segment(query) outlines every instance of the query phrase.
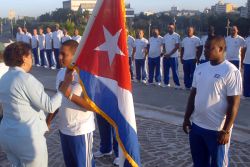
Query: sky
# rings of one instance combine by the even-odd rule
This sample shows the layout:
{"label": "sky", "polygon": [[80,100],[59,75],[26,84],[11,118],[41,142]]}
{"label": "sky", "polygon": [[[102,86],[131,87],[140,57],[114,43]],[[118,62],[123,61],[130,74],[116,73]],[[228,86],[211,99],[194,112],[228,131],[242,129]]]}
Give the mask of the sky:
{"label": "sky", "polygon": [[[62,1],[64,0],[0,0],[0,17],[4,17],[8,16],[8,11],[12,9],[13,10],[15,11],[17,16],[38,16],[47,12],[49,12],[62,7]],[[151,12],[164,11],[168,10],[173,6],[177,6],[179,10],[180,9],[197,9],[201,11],[203,11],[204,8],[209,7],[214,4],[218,2],[218,0],[126,0],[126,2],[131,4],[131,7],[135,9],[136,13],[138,13],[142,11],[153,11]],[[230,2],[235,4],[238,6],[245,6],[247,0],[224,0],[224,2]]]}

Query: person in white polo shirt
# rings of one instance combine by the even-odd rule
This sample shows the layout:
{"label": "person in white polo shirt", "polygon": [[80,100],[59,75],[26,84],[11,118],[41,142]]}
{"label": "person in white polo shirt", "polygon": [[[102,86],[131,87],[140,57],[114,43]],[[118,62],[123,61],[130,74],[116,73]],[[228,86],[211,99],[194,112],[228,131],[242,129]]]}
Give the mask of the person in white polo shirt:
{"label": "person in white polo shirt", "polygon": [[31,45],[31,41],[32,35],[28,32],[27,28],[23,28],[23,32],[24,34],[22,36],[22,42],[24,42]]}
{"label": "person in white polo shirt", "polygon": [[76,29],[74,31],[74,37],[73,35],[72,39],[78,42],[79,44],[80,42],[82,37],[79,35],[79,31],[80,30]]}
{"label": "person in white polo shirt", "polygon": [[148,40],[144,38],[144,34],[143,30],[139,29],[141,30],[137,30],[136,35],[136,39],[134,43],[134,49],[133,54],[132,56],[134,60],[135,58],[136,72],[136,78],[137,82],[143,82],[145,85],[147,82],[145,66],[145,61],[148,51],[147,46],[148,48]]}
{"label": "person in white polo shirt", "polygon": [[[0,45],[0,81],[2,77],[6,72],[7,74],[7,72],[9,69],[9,67],[5,65],[4,61],[3,60],[3,53],[5,48],[3,44],[1,42]],[[0,104],[0,124],[3,116],[3,111],[1,101]]]}
{"label": "person in white polo shirt", "polygon": [[160,36],[160,32],[158,28],[153,28],[152,31],[152,36],[149,40],[149,49],[148,60],[149,74],[149,78],[148,82],[149,84],[153,84],[155,78],[155,80],[157,86],[161,86],[161,80],[160,67],[161,57],[163,50],[163,38],[164,37]]}
{"label": "person in white polo shirt", "polygon": [[201,40],[201,47],[200,45],[202,52],[202,53],[199,59],[199,64],[202,64],[208,62],[208,60],[206,59],[204,51],[205,51],[205,45],[207,41],[211,39],[211,38],[215,36],[215,28],[212,26],[211,25],[208,29],[208,34],[202,37]]}
{"label": "person in white polo shirt", "polygon": [[65,29],[63,29],[63,35],[61,39],[61,43],[63,43],[69,40],[71,40],[71,36],[68,35],[68,31]]}
{"label": "person in white polo shirt", "polygon": [[169,73],[171,67],[173,79],[175,84],[176,89],[180,89],[180,85],[178,67],[178,59],[179,55],[178,50],[180,46],[181,41],[180,39],[180,35],[175,32],[175,25],[174,23],[170,23],[168,26],[168,33],[163,37],[164,49],[165,51],[163,61],[163,69],[164,79],[164,83],[163,87],[168,86],[170,86],[169,82],[170,78],[169,76],[170,72]]}
{"label": "person in white polo shirt", "polygon": [[249,36],[246,38],[245,45],[246,50],[244,59],[243,63],[244,65],[244,69],[243,90],[244,90],[243,95],[246,98],[250,98],[250,29],[249,32]]}
{"label": "person in white polo shirt", "polygon": [[239,70],[241,61],[243,55],[241,54],[243,53],[242,50],[244,48],[245,42],[244,38],[237,34],[239,33],[238,28],[237,26],[233,26],[231,29],[231,35],[226,38],[226,43],[227,47],[226,54],[226,59],[236,66]]}
{"label": "person in white polo shirt", "polygon": [[133,63],[134,61],[132,57],[133,52],[133,48],[135,40],[134,37],[133,37],[130,35],[129,34],[127,40],[128,48],[129,60],[130,70],[131,80],[135,79],[134,78]]}
{"label": "person in white polo shirt", "polygon": [[16,42],[21,42],[22,40],[23,34],[24,34],[21,27],[18,27],[17,29],[16,38]]}
{"label": "person in white polo shirt", "polygon": [[56,62],[56,68],[59,69],[60,69],[59,55],[62,40],[61,42],[61,40],[63,36],[63,34],[62,30],[58,29],[60,28],[60,25],[58,24],[55,25],[55,30],[52,35],[52,44],[55,58]]}
{"label": "person in white polo shirt", "polygon": [[38,36],[37,29],[33,29],[33,35],[31,39],[32,52],[34,57],[35,63],[35,64],[37,67],[40,66],[40,57],[38,52],[39,42]]}
{"label": "person in white polo shirt", "polygon": [[184,38],[182,42],[181,57],[181,61],[183,65],[184,76],[184,80],[185,88],[188,90],[190,90],[191,86],[192,86],[193,76],[196,66],[197,60],[199,56],[200,39],[196,36],[194,34],[194,27],[190,26],[192,27],[188,27],[187,32],[188,37]]}
{"label": "person in white polo shirt", "polygon": [[39,30],[39,34],[38,38],[39,44],[40,56],[41,62],[41,66],[47,68],[47,66],[45,54],[45,34],[43,32],[43,28],[40,27]]}
{"label": "person in white polo shirt", "polygon": [[[73,80],[70,85],[72,90],[71,95],[67,98],[63,97],[62,105],[59,109],[58,115],[59,121],[58,119],[60,137],[64,160],[66,167],[95,167],[94,159],[92,151],[93,145],[93,132],[95,129],[94,113],[91,111],[91,107],[87,105],[82,105],[85,101],[83,98],[83,92],[80,83],[78,75],[75,71],[71,74],[73,75]],[[67,67],[69,67],[74,57],[74,55],[78,46],[77,42],[73,40],[68,40],[62,44],[60,51],[60,62],[63,67],[58,73],[56,79],[56,88],[58,91],[60,83],[64,81],[65,75],[67,75]],[[50,124],[50,120],[54,116],[50,114],[49,119],[47,119],[47,123]],[[80,99],[80,104],[75,101],[75,98]]]}
{"label": "person in white polo shirt", "polygon": [[48,67],[52,69],[55,69],[55,65],[52,52],[53,47],[52,44],[52,34],[50,26],[49,28],[48,26],[46,30],[47,32],[45,36],[45,46],[46,54],[48,62]]}
{"label": "person in white polo shirt", "polygon": [[205,167],[209,166],[214,167],[229,167],[229,156],[228,156],[233,125],[237,115],[240,103],[240,96],[242,92],[242,84],[241,73],[235,66],[225,59],[224,55],[226,48],[226,43],[224,37],[216,36],[206,43],[205,56],[209,59],[209,62],[200,65],[196,68],[192,88],[188,102],[183,125],[183,129],[185,133],[189,134],[190,146],[193,162],[195,167]]}

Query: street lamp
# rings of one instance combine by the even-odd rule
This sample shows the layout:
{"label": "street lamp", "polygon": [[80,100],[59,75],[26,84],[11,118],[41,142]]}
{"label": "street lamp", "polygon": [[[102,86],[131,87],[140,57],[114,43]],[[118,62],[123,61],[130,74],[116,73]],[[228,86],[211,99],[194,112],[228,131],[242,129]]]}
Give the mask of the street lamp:
{"label": "street lamp", "polygon": [[15,38],[13,36],[13,20],[12,19],[10,20],[11,24],[11,39]]}
{"label": "street lamp", "polygon": [[230,21],[231,20],[227,19],[227,24],[226,28],[227,32],[227,37],[229,35],[229,31],[231,27],[230,26]]}
{"label": "street lamp", "polygon": [[151,29],[151,25],[152,27],[151,21],[150,19],[149,23],[148,36],[150,39]]}
{"label": "street lamp", "polygon": [[3,24],[1,20],[0,22],[0,32],[1,36],[3,32]]}

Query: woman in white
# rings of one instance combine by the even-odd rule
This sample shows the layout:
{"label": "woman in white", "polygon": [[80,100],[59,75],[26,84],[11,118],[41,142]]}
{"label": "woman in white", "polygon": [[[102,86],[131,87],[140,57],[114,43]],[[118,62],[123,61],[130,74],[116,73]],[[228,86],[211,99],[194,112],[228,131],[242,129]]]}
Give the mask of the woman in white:
{"label": "woman in white", "polygon": [[44,135],[47,130],[47,126],[45,122],[45,113],[52,113],[61,106],[62,98],[63,96],[62,91],[66,95],[70,94],[66,85],[70,80],[71,78],[64,82],[63,83],[60,88],[61,91],[56,94],[51,98],[45,93],[43,85],[29,73],[32,67],[32,54],[30,45],[22,42],[18,42],[10,45],[6,48],[3,56],[5,64],[10,67],[9,71],[0,79],[0,101],[3,106],[3,118],[0,127],[0,146],[6,154],[12,166],[17,167],[48,167],[48,155],[46,141]]}

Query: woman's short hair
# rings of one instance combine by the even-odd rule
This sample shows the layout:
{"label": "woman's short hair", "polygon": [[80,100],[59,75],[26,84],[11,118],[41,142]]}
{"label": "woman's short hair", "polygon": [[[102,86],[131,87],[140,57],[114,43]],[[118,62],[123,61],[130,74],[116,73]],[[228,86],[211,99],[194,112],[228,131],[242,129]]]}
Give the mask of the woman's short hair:
{"label": "woman's short hair", "polygon": [[23,61],[23,57],[29,55],[31,51],[31,46],[29,44],[22,42],[15,42],[6,47],[6,48],[3,55],[4,61],[6,65],[11,67],[20,66],[24,63]]}

